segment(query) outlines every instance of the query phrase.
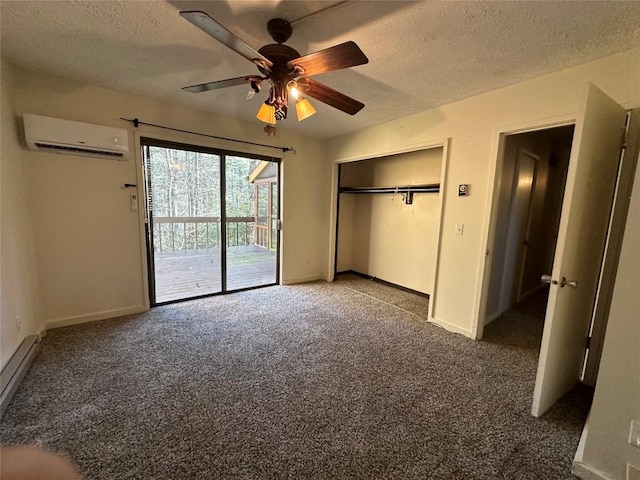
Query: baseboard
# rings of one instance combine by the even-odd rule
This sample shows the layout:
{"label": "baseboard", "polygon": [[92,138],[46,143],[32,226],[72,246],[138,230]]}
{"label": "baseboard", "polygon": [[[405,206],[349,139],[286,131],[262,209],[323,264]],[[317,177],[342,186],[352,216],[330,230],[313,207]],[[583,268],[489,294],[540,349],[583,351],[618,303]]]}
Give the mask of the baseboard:
{"label": "baseboard", "polygon": [[590,420],[591,410],[590,410],[585,421],[585,426],[584,424],[583,430],[580,437],[579,443],[574,456],[573,464],[582,463],[586,441],[588,433],[589,426]]}
{"label": "baseboard", "polygon": [[485,321],[484,325],[485,327],[495,320],[501,316],[501,313],[497,311],[486,315],[485,317]]}
{"label": "baseboard", "polygon": [[523,294],[518,298],[517,303],[519,303],[531,297],[536,294],[542,290],[550,288],[549,287],[549,286],[545,284],[540,284],[540,285]]}
{"label": "baseboard", "polygon": [[323,275],[320,273],[306,276],[287,279],[282,279],[282,285],[291,285],[310,282],[320,280],[324,280]]}
{"label": "baseboard", "polygon": [[353,275],[369,280],[404,291],[421,296],[426,298],[430,298],[430,294],[425,292],[420,291],[407,287],[376,277],[363,273],[353,270],[347,270],[349,271],[338,272],[336,277],[342,274],[349,274]]}
{"label": "baseboard", "polygon": [[126,308],[109,310],[86,315],[62,318],[49,321],[46,325],[46,329],[52,329],[79,324],[125,316],[135,314],[142,313],[148,310],[143,304],[138,306],[128,307]]}
{"label": "baseboard", "polygon": [[433,317],[428,320],[432,323],[434,323],[451,332],[461,334],[469,338],[474,338],[472,332],[469,330],[464,329],[458,326],[437,318]]}
{"label": "baseboard", "polygon": [[572,474],[577,477],[583,480],[612,480],[610,477],[594,469],[583,463],[583,459],[586,441],[588,433],[591,412],[589,412],[580,439],[574,458],[572,466]]}
{"label": "baseboard", "polygon": [[11,358],[0,374],[0,384],[1,388],[0,401],[0,417],[2,416],[27,372],[40,347],[38,334],[26,337]]}
{"label": "baseboard", "polygon": [[575,476],[582,480],[614,480],[613,478],[608,476],[603,473],[596,470],[582,463],[574,462],[571,473]]}

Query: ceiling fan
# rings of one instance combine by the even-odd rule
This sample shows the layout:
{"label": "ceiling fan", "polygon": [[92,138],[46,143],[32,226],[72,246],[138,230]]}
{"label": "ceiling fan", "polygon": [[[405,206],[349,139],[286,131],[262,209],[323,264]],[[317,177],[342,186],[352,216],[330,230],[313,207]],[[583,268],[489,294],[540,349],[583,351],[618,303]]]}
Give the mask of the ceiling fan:
{"label": "ceiling fan", "polygon": [[273,125],[278,121],[286,118],[289,105],[289,94],[296,99],[296,111],[299,122],[317,112],[304,96],[306,95],[351,115],[357,114],[365,105],[309,77],[322,73],[343,69],[368,63],[368,59],[355,42],[350,41],[310,54],[302,56],[294,49],[284,44],[292,35],[292,25],[287,21],[280,18],[271,19],[267,24],[267,30],[276,43],[263,46],[257,51],[240,39],[218,22],[202,11],[180,11],[183,17],[209,35],[256,65],[261,75],[251,75],[183,87],[184,91],[196,93],[250,83],[251,89],[249,98],[260,91],[263,80],[269,82],[269,96],[260,108],[256,117],[263,122]]}

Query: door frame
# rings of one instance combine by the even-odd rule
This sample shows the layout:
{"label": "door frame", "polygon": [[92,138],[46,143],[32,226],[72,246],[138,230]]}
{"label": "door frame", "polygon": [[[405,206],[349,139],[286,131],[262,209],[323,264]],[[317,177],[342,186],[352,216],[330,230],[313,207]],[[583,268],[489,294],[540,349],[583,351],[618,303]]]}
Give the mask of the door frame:
{"label": "door frame", "polygon": [[[149,274],[152,267],[148,258],[146,211],[147,211],[146,198],[147,193],[146,180],[142,141],[143,138],[167,144],[188,145],[220,152],[227,155],[249,156],[262,157],[267,160],[276,162],[278,166],[278,216],[282,219],[284,206],[282,201],[283,193],[284,164],[283,160],[285,153],[256,145],[245,144],[242,151],[234,150],[237,146],[233,141],[211,138],[195,133],[158,134],[156,129],[142,124],[134,131],[135,158],[137,162],[136,175],[136,186],[139,199],[143,198],[143,202],[139,201],[138,216],[138,226],[139,246],[141,254],[141,277],[144,309],[149,311],[152,306],[150,300],[150,293]],[[276,284],[280,284],[282,280],[283,253],[282,249],[284,233],[281,229],[277,229],[277,236],[278,245],[276,253]]]}
{"label": "door frame", "polygon": [[329,249],[327,275],[325,279],[328,282],[333,282],[336,274],[337,246],[337,233],[339,201],[339,165],[365,160],[370,160],[394,155],[438,148],[442,148],[442,160],[440,176],[440,189],[438,206],[439,216],[437,231],[435,266],[432,277],[433,292],[429,294],[428,321],[439,323],[433,316],[434,307],[437,297],[437,283],[441,249],[444,202],[444,194],[446,187],[450,138],[422,142],[401,148],[379,151],[372,153],[359,155],[351,157],[332,159],[331,198],[331,207],[329,223],[330,230],[329,235]]}
{"label": "door frame", "polygon": [[593,387],[596,383],[608,319],[608,315],[611,304],[622,244],[628,213],[630,198],[637,166],[640,161],[640,108],[627,110],[627,128],[624,151],[619,166],[618,178],[615,189],[612,210],[606,242],[601,273],[598,283],[595,308],[591,319],[589,353],[584,366],[583,377],[583,383]]}
{"label": "door frame", "polygon": [[490,283],[491,266],[493,258],[492,254],[494,247],[497,228],[497,222],[499,203],[500,186],[502,181],[502,173],[504,162],[506,140],[508,136],[574,125],[576,124],[577,114],[573,114],[544,120],[529,122],[517,125],[501,127],[494,132],[491,158],[493,164],[489,167],[491,188],[486,202],[484,224],[489,226],[484,230],[481,245],[484,245],[484,254],[480,263],[477,282],[476,298],[474,309],[472,331],[472,338],[478,341],[482,338],[487,315],[486,308]]}

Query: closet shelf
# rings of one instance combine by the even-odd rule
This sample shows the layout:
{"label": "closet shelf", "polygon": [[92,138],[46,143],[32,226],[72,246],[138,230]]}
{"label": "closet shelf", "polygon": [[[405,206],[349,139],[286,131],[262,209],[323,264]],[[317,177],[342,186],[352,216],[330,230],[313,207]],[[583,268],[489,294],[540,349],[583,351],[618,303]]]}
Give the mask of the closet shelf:
{"label": "closet shelf", "polygon": [[340,187],[340,193],[357,194],[402,194],[406,204],[412,204],[414,193],[436,193],[440,191],[440,183],[437,184],[411,185],[380,187]]}

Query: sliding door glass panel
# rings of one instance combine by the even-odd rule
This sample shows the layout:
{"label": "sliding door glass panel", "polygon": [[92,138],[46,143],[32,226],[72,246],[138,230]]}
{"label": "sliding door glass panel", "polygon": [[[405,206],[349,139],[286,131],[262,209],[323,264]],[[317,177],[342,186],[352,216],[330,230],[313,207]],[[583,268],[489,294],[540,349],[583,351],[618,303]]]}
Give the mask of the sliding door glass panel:
{"label": "sliding door glass panel", "polygon": [[208,153],[149,145],[145,149],[149,202],[149,226],[155,289],[155,304],[215,293],[222,291],[220,207],[220,156]]}
{"label": "sliding door glass panel", "polygon": [[[235,290],[273,284],[277,283],[277,247],[270,249],[270,226],[272,213],[270,195],[270,184],[275,184],[277,189],[278,163],[235,156],[225,156],[225,184],[226,190],[225,205],[226,245],[226,290]],[[274,239],[276,246],[278,240]]]}

